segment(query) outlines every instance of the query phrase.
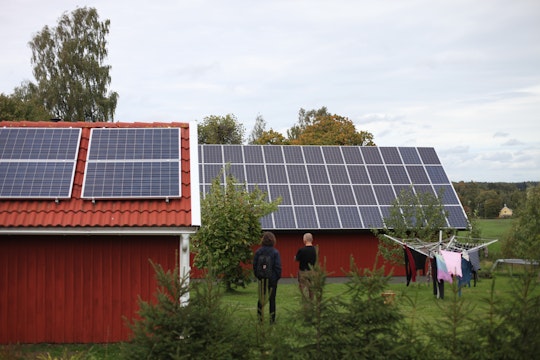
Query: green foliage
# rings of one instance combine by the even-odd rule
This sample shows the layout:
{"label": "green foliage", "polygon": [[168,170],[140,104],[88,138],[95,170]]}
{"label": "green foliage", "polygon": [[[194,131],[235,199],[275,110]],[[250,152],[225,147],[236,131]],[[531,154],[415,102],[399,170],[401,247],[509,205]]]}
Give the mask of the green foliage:
{"label": "green foliage", "polygon": [[324,304],[316,339],[318,343],[306,346],[305,351],[310,354],[304,358],[325,359],[333,358],[346,359],[376,359],[403,358],[404,353],[400,339],[399,326],[403,317],[395,304],[385,304],[384,299],[381,295],[387,286],[389,278],[384,276],[384,269],[364,270],[358,269],[351,258],[351,267],[350,280],[347,284],[348,289],[346,293],[341,296],[333,298]]}
{"label": "green foliage", "polygon": [[307,112],[301,108],[299,112],[299,122],[288,131],[289,139],[290,143],[296,145],[350,145],[375,146],[372,133],[364,131],[357,131],[353,122],[348,118],[334,114],[330,114],[324,106],[318,110],[312,110]]}
{"label": "green foliage", "polygon": [[37,356],[37,360],[80,360],[85,359],[85,357],[83,353],[72,354],[68,354],[67,350],[64,350],[64,353],[60,356],[54,356],[49,353],[45,354],[41,354]]}
{"label": "green foliage", "polygon": [[223,177],[221,173],[213,182],[210,190],[201,203],[202,226],[192,239],[195,254],[194,263],[196,267],[207,269],[211,275],[221,278],[230,290],[232,285],[245,286],[246,282],[250,278],[251,271],[243,269],[242,264],[249,264],[252,260],[252,246],[259,242],[261,234],[260,218],[264,217],[277,209],[280,199],[270,202],[266,202],[267,194],[256,188],[249,193],[244,185],[239,185],[237,180],[231,175],[227,173],[225,186],[222,186],[219,179]]}
{"label": "green foliage", "polygon": [[503,253],[507,258],[520,258],[525,259],[540,260],[540,185],[530,188],[527,192],[527,197],[522,210],[517,213],[518,219],[514,223],[511,231],[502,249]]}
{"label": "green foliage", "polygon": [[78,8],[69,14],[65,13],[61,16],[56,27],[52,28],[46,26],[32,38],[29,44],[32,50],[33,73],[37,81],[38,96],[46,109],[56,117],[69,121],[106,121],[113,120],[118,97],[117,92],[107,93],[111,79],[109,73],[111,67],[102,63],[108,55],[106,37],[109,32],[110,20],[100,22],[96,8]]}
{"label": "green foliage", "polygon": [[465,298],[459,295],[459,290],[456,279],[452,284],[445,283],[446,288],[450,287],[449,297],[448,290],[444,301],[435,301],[438,307],[441,315],[437,322],[429,324],[426,328],[430,334],[429,339],[432,351],[433,358],[444,359],[458,359],[469,358],[470,354],[474,352],[477,345],[478,338],[474,327],[475,321],[473,315],[475,310]]}
{"label": "green foliage", "polygon": [[203,121],[198,126],[198,140],[199,144],[242,144],[245,131],[244,127],[233,114],[228,114],[225,116],[220,116],[212,115],[205,117]]}
{"label": "green foliage", "polygon": [[438,240],[440,229],[447,232],[452,231],[447,228],[446,220],[447,214],[442,203],[443,193],[441,192],[436,196],[429,192],[421,192],[415,193],[412,187],[401,192],[393,203],[390,209],[389,217],[384,219],[384,228],[381,230],[374,229],[373,233],[379,237],[379,251],[385,260],[395,264],[403,264],[403,250],[392,241],[383,235],[387,234],[401,239],[416,238],[429,242],[434,242]]}
{"label": "green foliage", "polygon": [[49,120],[52,116],[44,107],[37,95],[37,89],[35,85],[29,82],[25,82],[15,89],[13,94],[9,95],[0,94],[0,120],[26,120],[30,121]]}
{"label": "green foliage", "polygon": [[264,131],[255,139],[251,142],[251,144],[256,145],[289,145],[289,141],[280,133],[275,131],[271,129],[267,131]]}
{"label": "green foliage", "polygon": [[241,359],[246,358],[249,351],[247,338],[243,329],[232,321],[232,312],[223,306],[221,301],[222,295],[212,279],[208,278],[203,282],[194,284],[192,298],[188,304],[181,304],[179,300],[189,289],[186,283],[186,279],[179,279],[179,270],[177,266],[173,271],[164,271],[159,264],[152,264],[156,272],[158,287],[155,302],[139,301],[140,309],[138,313],[140,319],[135,319],[130,325],[133,332],[131,341],[125,344],[123,351],[123,357],[127,359]]}

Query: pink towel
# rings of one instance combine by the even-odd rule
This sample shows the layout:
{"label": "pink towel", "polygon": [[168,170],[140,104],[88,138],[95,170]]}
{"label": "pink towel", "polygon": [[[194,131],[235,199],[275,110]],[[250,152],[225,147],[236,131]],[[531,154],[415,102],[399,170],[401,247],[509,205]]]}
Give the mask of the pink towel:
{"label": "pink towel", "polygon": [[454,252],[450,251],[441,250],[441,254],[445,262],[448,273],[459,277],[462,277],[461,265],[461,253]]}

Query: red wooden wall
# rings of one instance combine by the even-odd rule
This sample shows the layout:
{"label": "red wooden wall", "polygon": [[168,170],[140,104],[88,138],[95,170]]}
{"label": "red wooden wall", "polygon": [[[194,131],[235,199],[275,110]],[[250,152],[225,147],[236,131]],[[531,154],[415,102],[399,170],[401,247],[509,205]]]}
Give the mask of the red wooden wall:
{"label": "red wooden wall", "polygon": [[132,318],[138,309],[138,296],[146,300],[151,300],[156,289],[155,273],[148,259],[160,264],[166,269],[174,268],[180,237],[72,236],[1,236],[0,241],[0,343],[38,343],[42,342],[59,343],[87,343],[116,342],[129,339],[129,331],[122,317]]}
{"label": "red wooden wall", "polygon": [[[132,318],[138,309],[137,298],[151,300],[156,289],[154,271],[148,259],[160,264],[166,269],[171,269],[175,266],[180,237],[84,236],[0,236],[0,343],[98,343],[123,341],[129,339],[129,329],[125,326],[124,317]],[[351,254],[359,268],[372,268],[376,258],[378,239],[367,233],[346,233],[334,234],[313,232],[315,243],[319,248],[321,263],[325,261],[329,276],[337,277],[344,276],[349,269]],[[296,277],[298,265],[294,260],[297,249],[302,246],[302,233],[276,233],[277,241],[276,248],[280,251],[283,267],[283,277]],[[385,265],[387,275],[391,269],[394,275],[404,275],[404,268]],[[195,276],[202,273],[193,268]],[[384,263],[379,259],[379,265]]]}
{"label": "red wooden wall", "polygon": [[[378,239],[370,233],[342,233],[312,232],[314,239],[314,245],[319,246],[319,257],[321,265],[326,261],[326,269],[331,277],[344,277],[350,269],[350,257],[353,256],[356,264],[360,269],[367,268],[372,269],[376,259],[378,248]],[[283,267],[282,274],[283,277],[297,277],[298,263],[294,261],[294,257],[297,251],[303,244],[302,238],[304,233],[276,233],[277,242],[276,247],[280,252]],[[380,258],[377,263],[378,267],[384,265],[387,276],[392,269],[392,275],[399,276],[405,276],[405,270],[403,266],[395,266],[387,264]]]}

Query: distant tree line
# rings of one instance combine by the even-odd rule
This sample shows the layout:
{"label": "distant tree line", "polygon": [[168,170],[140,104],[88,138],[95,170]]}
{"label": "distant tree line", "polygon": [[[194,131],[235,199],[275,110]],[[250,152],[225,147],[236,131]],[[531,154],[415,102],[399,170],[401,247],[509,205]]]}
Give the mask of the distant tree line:
{"label": "distant tree line", "polygon": [[[373,134],[367,131],[357,130],[353,121],[343,116],[331,113],[324,106],[319,109],[307,110],[300,108],[297,123],[287,130],[287,136],[271,128],[267,131],[266,122],[261,114],[257,116],[252,132],[247,140],[249,144],[260,145],[344,145],[375,146]],[[199,144],[242,144],[245,139],[245,128],[232,113],[225,116],[207,116],[198,126]]]}
{"label": "distant tree line", "polygon": [[482,218],[497,218],[501,209],[506,206],[514,211],[521,209],[525,202],[527,194],[527,189],[536,186],[540,182],[523,182],[515,183],[493,182],[454,182],[453,185],[464,208],[467,214]]}

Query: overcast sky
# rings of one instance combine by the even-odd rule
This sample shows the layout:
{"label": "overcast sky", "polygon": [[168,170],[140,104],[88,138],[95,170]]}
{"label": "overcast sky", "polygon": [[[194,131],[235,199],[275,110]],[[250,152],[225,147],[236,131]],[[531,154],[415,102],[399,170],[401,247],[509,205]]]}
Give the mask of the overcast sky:
{"label": "overcast sky", "polygon": [[378,146],[426,146],[435,148],[451,180],[501,182],[540,181],[540,0],[397,1],[291,0],[244,1],[232,0],[140,1],[0,0],[0,93],[9,94],[24,80],[33,80],[28,41],[46,25],[55,27],[61,14],[85,6],[96,8],[102,20],[109,19],[111,23],[108,41],[109,56],[105,63],[112,66],[110,89],[120,94],[114,121],[127,122],[170,122],[200,121],[209,115],[235,114],[250,135],[256,116],[261,114],[270,128],[283,133],[296,123],[299,108],[310,110],[326,106],[329,112],[348,117],[362,130],[371,132]]}

